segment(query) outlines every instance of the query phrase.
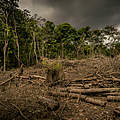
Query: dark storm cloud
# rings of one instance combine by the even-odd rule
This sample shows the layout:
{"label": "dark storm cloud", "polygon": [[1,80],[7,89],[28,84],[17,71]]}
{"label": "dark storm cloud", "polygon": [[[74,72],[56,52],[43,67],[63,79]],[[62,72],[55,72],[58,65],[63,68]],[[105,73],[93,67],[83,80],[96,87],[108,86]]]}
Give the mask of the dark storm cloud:
{"label": "dark storm cloud", "polygon": [[33,5],[31,10],[38,12],[38,14],[42,16],[42,15],[54,21],[56,21],[56,23],[69,22],[73,25],[76,26],[84,26],[89,25],[93,27],[101,27],[108,24],[120,24],[120,0],[23,0],[23,2],[26,1],[30,1],[26,4],[27,8],[29,8],[29,4]]}

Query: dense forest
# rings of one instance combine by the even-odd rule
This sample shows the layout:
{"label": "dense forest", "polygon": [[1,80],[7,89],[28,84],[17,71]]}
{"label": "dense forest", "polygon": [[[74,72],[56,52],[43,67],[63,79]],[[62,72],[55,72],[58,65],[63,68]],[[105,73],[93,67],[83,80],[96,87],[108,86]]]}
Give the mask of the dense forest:
{"label": "dense forest", "polygon": [[104,28],[100,29],[92,29],[91,27],[87,26],[77,29],[68,23],[64,23],[57,25],[56,25],[52,22],[44,18],[40,17],[36,14],[32,16],[31,15],[29,11],[30,10],[21,10],[19,7],[19,0],[0,0],[0,66],[3,70],[4,71],[11,68],[15,67],[19,67],[22,63],[23,64],[27,66],[39,63],[42,58],[55,59],[59,58],[62,59],[78,59],[91,57],[95,56],[102,55],[110,57],[113,57],[119,54],[120,54],[120,33],[117,28],[116,26],[112,25],[105,26]]}

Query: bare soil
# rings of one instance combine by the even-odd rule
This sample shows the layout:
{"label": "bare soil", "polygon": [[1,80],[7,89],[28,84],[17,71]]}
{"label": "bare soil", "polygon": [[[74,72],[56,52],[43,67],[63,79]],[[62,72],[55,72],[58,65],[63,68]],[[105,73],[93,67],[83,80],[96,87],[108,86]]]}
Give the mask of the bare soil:
{"label": "bare soil", "polygon": [[[56,84],[51,86],[47,83],[46,79],[46,68],[40,65],[41,64],[27,68],[25,67],[22,75],[16,75],[19,71],[19,69],[14,69],[10,71],[4,72],[0,71],[0,120],[25,120],[23,119],[30,120],[120,120],[120,113],[119,108],[116,113],[116,109],[120,106],[120,100],[107,101],[107,93],[93,94],[85,95],[91,98],[101,100],[106,102],[105,106],[96,105],[78,98],[72,98],[69,96],[62,96],[58,95],[57,97],[53,95],[49,94],[52,90],[56,92],[64,88],[76,89],[109,88],[120,88],[120,55],[115,58],[107,58],[102,56],[80,60],[79,60],[63,60],[59,61],[63,64],[64,69],[65,79],[60,81]],[[47,104],[43,104],[40,100],[41,96],[59,103],[59,107],[53,110],[49,109],[48,108]],[[118,98],[120,95],[120,91],[116,92]],[[56,60],[49,60],[50,63]],[[78,93],[73,93],[78,95]],[[113,94],[115,93],[110,93]]]}

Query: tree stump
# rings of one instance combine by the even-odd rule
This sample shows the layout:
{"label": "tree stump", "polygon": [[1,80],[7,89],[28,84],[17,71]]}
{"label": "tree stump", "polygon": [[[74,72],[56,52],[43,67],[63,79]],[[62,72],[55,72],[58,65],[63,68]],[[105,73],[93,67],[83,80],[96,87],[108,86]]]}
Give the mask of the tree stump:
{"label": "tree stump", "polygon": [[47,77],[46,75],[47,79],[47,82],[53,85],[55,84],[53,83],[58,83],[56,82],[64,80],[64,76],[63,67],[61,63],[57,62],[55,63],[54,63],[48,67],[47,72]]}

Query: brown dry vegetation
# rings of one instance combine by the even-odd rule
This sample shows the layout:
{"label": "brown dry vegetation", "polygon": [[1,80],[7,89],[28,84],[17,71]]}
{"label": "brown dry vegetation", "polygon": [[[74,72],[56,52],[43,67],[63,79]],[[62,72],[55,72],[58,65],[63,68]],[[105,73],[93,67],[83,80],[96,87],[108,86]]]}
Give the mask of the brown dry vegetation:
{"label": "brown dry vegetation", "polygon": [[[25,120],[23,119],[30,120],[119,120],[120,110],[119,108],[120,104],[120,89],[119,91],[120,85],[120,55],[115,58],[110,58],[99,56],[100,57],[80,60],[64,60],[60,61],[63,65],[63,70],[65,75],[64,79],[56,81],[56,84],[49,83],[46,79],[46,68],[40,64],[29,68],[24,68],[23,74],[18,74],[20,70],[14,70],[8,71],[4,73],[1,70],[0,75],[0,120]],[[55,61],[51,60],[47,60],[48,64]],[[102,89],[105,88],[106,92]]]}

